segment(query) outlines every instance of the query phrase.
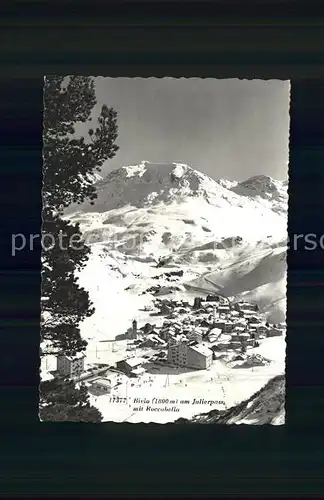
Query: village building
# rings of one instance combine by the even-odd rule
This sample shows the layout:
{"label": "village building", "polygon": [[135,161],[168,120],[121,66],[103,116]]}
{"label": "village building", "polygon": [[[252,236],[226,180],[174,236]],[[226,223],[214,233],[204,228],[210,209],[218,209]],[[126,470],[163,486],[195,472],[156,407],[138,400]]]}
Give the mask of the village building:
{"label": "village building", "polygon": [[243,332],[235,332],[231,334],[231,340],[236,342],[240,342],[241,339],[240,334],[241,333]]}
{"label": "village building", "polygon": [[111,371],[107,371],[105,375],[105,377],[99,377],[91,381],[91,387],[97,391],[102,393],[103,394],[112,392],[111,391],[111,389],[117,386],[120,375],[116,372]]}
{"label": "village building", "polygon": [[162,303],[160,306],[160,313],[163,315],[167,315],[171,313],[172,311],[172,310],[171,306],[166,304],[167,303]]}
{"label": "village building", "polygon": [[193,307],[193,309],[197,310],[201,309],[202,299],[201,297],[195,297]]}
{"label": "village building", "polygon": [[257,328],[263,325],[259,322],[249,322],[248,325],[249,328],[255,330],[259,329]]}
{"label": "village building", "polygon": [[196,329],[194,329],[187,334],[187,339],[188,337],[189,341],[196,341],[199,343],[201,343],[203,338],[203,336],[202,332]]}
{"label": "village building", "polygon": [[242,341],[245,340],[249,339],[250,337],[250,333],[245,331],[246,332],[243,332],[239,333],[239,337]]}
{"label": "village building", "polygon": [[255,305],[248,302],[242,301],[238,301],[233,304],[233,307],[238,311],[245,311],[249,310],[255,313],[256,308]]}
{"label": "village building", "polygon": [[213,325],[214,328],[218,328],[222,330],[223,332],[225,329],[225,321],[215,321]]}
{"label": "village building", "polygon": [[230,349],[231,349],[231,341],[227,340],[222,340],[216,344],[214,348],[217,350],[226,351]]}
{"label": "village building", "polygon": [[252,314],[252,315],[248,317],[248,322],[253,323],[261,323],[260,319],[261,318],[257,316]]}
{"label": "village building", "polygon": [[185,335],[180,334],[173,337],[170,337],[168,347],[168,354],[167,359],[169,363],[173,364],[186,366],[187,360],[187,346],[189,341]]}
{"label": "village building", "polygon": [[110,393],[112,388],[111,385],[110,381],[104,378],[100,378],[93,380],[91,384],[91,388],[92,388],[99,392],[103,394],[107,393],[109,394]]}
{"label": "village building", "polygon": [[246,325],[244,324],[235,324],[233,327],[233,332],[241,332],[246,331]]}
{"label": "village building", "polygon": [[217,340],[220,336],[222,333],[222,329],[218,328],[214,328],[210,330],[207,336],[210,342],[213,342]]}
{"label": "village building", "polygon": [[212,351],[202,344],[195,341],[191,341],[183,335],[180,335],[171,339],[170,340],[168,348],[168,362],[175,365],[199,369],[206,369],[212,364]]}
{"label": "village building", "polygon": [[233,349],[239,349],[243,346],[242,345],[241,341],[232,339],[230,343],[230,347]]}
{"label": "village building", "polygon": [[247,321],[252,320],[252,318],[254,315],[253,311],[249,310],[244,310],[243,313],[243,319],[244,317]]}
{"label": "village building", "polygon": [[241,326],[245,326],[247,324],[247,320],[243,317],[239,317],[241,318],[236,319],[234,323],[235,323],[235,325]]}
{"label": "village building", "polygon": [[241,305],[241,308],[247,310],[255,311],[256,309],[256,308],[255,304],[254,304],[247,302],[243,301]]}
{"label": "village building", "polygon": [[133,320],[132,325],[132,327],[128,329],[124,336],[124,338],[126,338],[130,340],[135,340],[137,337],[138,330],[137,325],[137,321],[135,320]]}
{"label": "village building", "polygon": [[202,309],[195,310],[193,314],[198,316],[200,315],[204,315],[205,313],[205,309],[201,308]]}
{"label": "village building", "polygon": [[148,335],[144,341],[141,345],[141,347],[159,348],[163,348],[167,345],[165,341],[159,335],[152,333],[153,334],[148,334]]}
{"label": "village building", "polygon": [[[142,358],[132,357],[134,358],[129,358],[118,361],[117,361],[116,365],[117,369],[118,369],[124,373],[129,377],[138,375],[138,369],[143,367],[141,366],[147,361],[143,358]],[[141,372],[145,373],[145,369],[142,369]]]}
{"label": "village building", "polygon": [[57,370],[59,375],[73,378],[78,377],[84,372],[85,360],[85,353],[79,353],[74,356],[61,355],[57,357]]}
{"label": "village building", "polygon": [[268,337],[281,336],[283,333],[284,332],[280,329],[272,327],[267,330],[266,335]]}
{"label": "village building", "polygon": [[200,321],[199,324],[202,327],[207,328],[211,327],[212,323],[206,319],[204,319]]}
{"label": "village building", "polygon": [[226,322],[225,320],[224,327],[223,331],[226,333],[230,333],[233,329],[234,325],[232,321],[228,320]]}
{"label": "village building", "polygon": [[176,333],[175,328],[171,326],[166,328],[164,327],[162,328],[159,334],[159,336],[162,340],[166,342],[169,340],[170,336],[174,336]]}
{"label": "village building", "polygon": [[218,309],[217,309],[219,314],[225,314],[229,313],[230,309],[230,306],[226,305],[219,305]]}
{"label": "village building", "polygon": [[131,371],[130,376],[131,377],[139,377],[139,376],[144,374],[147,371],[142,367],[139,367],[135,368]]}
{"label": "village building", "polygon": [[182,324],[177,321],[175,321],[172,323],[175,329],[179,331],[181,330],[182,326]]}
{"label": "village building", "polygon": [[269,329],[266,325],[262,324],[259,324],[256,328],[257,334],[260,335],[267,335],[267,333]]}
{"label": "village building", "polygon": [[189,344],[187,350],[187,366],[199,369],[206,369],[210,367],[212,363],[212,352],[209,348],[202,344]]}
{"label": "village building", "polygon": [[151,333],[154,328],[155,325],[151,325],[150,323],[146,323],[144,326],[139,329],[142,333],[146,335],[147,334]]}
{"label": "village building", "polygon": [[219,306],[220,305],[216,302],[210,301],[206,301],[202,303],[202,304],[205,309],[210,307],[214,309],[215,310],[217,310]]}
{"label": "village building", "polygon": [[220,300],[218,295],[207,295],[206,300],[208,302],[219,302],[219,300]]}

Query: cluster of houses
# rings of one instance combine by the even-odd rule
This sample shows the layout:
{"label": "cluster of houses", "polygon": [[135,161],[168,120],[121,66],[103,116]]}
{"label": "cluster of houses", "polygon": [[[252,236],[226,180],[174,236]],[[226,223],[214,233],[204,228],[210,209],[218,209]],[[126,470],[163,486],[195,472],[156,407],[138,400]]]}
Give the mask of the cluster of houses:
{"label": "cluster of houses", "polygon": [[[146,371],[145,365],[154,362],[174,366],[190,368],[199,370],[208,368],[217,357],[217,352],[223,352],[236,351],[242,354],[250,348],[257,347],[263,338],[283,335],[286,327],[284,323],[275,325],[266,322],[256,305],[243,301],[232,302],[216,295],[209,295],[205,298],[196,297],[192,305],[186,300],[160,299],[155,300],[155,306],[158,310],[158,314],[164,317],[163,326],[147,323],[139,328],[135,319],[126,336],[134,347],[141,350],[143,356],[137,357],[132,353],[116,363],[115,370],[108,369],[108,365],[100,365],[90,370],[85,370],[85,354],[79,354],[73,358],[65,355],[59,356],[57,360],[57,370],[59,375],[79,380],[92,376],[92,388],[102,392],[109,392],[118,382],[118,373],[131,377],[138,377]],[[145,355],[145,348],[155,351],[154,355]]]}
{"label": "cluster of houses", "polygon": [[207,369],[215,358],[218,351],[238,351],[243,354],[249,348],[257,347],[263,338],[283,335],[285,328],[285,324],[272,325],[265,321],[257,306],[248,302],[242,301],[232,302],[216,295],[209,295],[204,299],[196,296],[193,305],[184,300],[162,299],[155,300],[155,307],[159,310],[158,314],[165,317],[162,326],[158,327],[154,324],[147,323],[139,329],[135,320],[129,332],[130,336],[140,348],[148,347],[160,351],[154,358],[174,366],[182,366],[195,369]]}
{"label": "cluster of houses", "polygon": [[[285,328],[285,324],[271,325],[265,322],[256,305],[243,301],[233,302],[225,301],[216,296],[208,296],[205,300],[199,297],[195,298],[194,304],[190,315],[186,317],[187,309],[187,304],[177,304],[165,322],[160,332],[162,339],[168,342],[168,361],[173,364],[177,364],[200,369],[206,369],[216,357],[216,352],[223,351],[237,350],[243,353],[249,348],[257,347],[263,338],[283,335]],[[182,314],[182,321],[172,316]]]}

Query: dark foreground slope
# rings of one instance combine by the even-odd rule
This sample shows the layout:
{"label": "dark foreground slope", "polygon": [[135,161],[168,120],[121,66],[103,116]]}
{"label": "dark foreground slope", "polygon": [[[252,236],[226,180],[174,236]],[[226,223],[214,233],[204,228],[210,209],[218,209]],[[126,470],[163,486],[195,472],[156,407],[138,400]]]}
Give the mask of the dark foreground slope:
{"label": "dark foreground slope", "polygon": [[267,424],[272,424],[279,425],[284,423],[285,405],[285,375],[278,375],[273,378],[262,388],[248,399],[236,406],[223,411],[215,410],[196,416],[191,420],[183,419],[179,419],[174,423],[183,423],[188,424],[192,423],[211,424],[238,424],[242,423],[258,425]]}

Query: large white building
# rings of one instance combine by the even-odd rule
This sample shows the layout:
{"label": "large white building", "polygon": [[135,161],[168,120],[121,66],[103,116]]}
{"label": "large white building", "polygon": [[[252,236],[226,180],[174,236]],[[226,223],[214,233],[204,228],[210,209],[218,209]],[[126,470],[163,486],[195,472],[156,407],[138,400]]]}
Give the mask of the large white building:
{"label": "large white building", "polygon": [[61,355],[57,357],[57,370],[60,375],[73,378],[78,377],[84,372],[85,354],[83,353],[79,353],[74,356]]}
{"label": "large white building", "polygon": [[177,337],[170,338],[168,349],[168,362],[175,365],[198,369],[207,369],[212,363],[212,356],[213,354],[211,350],[203,344],[199,343],[196,341],[189,341],[184,335],[180,335]]}

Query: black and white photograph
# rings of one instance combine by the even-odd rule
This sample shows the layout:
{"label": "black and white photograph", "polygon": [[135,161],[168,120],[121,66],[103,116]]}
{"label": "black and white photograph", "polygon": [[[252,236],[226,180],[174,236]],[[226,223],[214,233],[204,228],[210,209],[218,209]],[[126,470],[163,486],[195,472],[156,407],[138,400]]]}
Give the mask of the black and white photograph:
{"label": "black and white photograph", "polygon": [[285,425],[286,290],[288,237],[289,129],[290,82],[281,80],[193,78],[117,78],[73,75],[44,77],[43,104],[42,275],[41,311],[39,420],[47,421],[139,423]]}

